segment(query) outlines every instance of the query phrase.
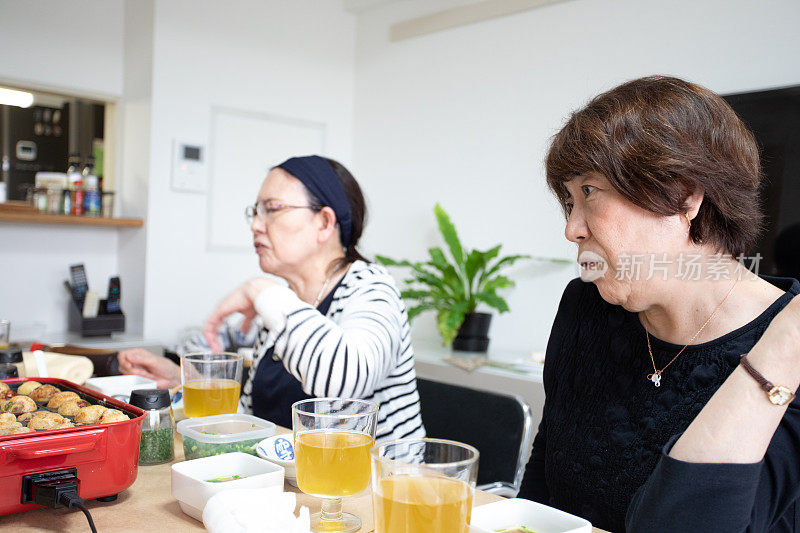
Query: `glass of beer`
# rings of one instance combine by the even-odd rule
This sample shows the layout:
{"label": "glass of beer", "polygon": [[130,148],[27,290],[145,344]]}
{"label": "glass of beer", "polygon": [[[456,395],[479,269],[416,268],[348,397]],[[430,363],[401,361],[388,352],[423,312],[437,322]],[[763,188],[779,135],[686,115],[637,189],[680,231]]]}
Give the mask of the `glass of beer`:
{"label": "glass of beer", "polygon": [[372,480],[375,533],[468,533],[470,518],[478,467],[478,450],[471,446],[453,441],[425,438],[397,440],[378,445],[371,450],[372,464]]}
{"label": "glass of beer", "polygon": [[5,349],[9,348],[10,338],[10,322],[7,320],[0,320],[0,349]]}
{"label": "glass of beer", "polygon": [[323,498],[321,512],[311,516],[311,528],[313,532],[355,533],[361,529],[361,521],[357,516],[342,512],[342,498],[362,492],[370,485],[370,450],[373,446],[377,422],[378,406],[373,402],[355,399],[325,398],[315,398],[296,402],[292,407],[292,416],[295,447],[295,463],[298,487],[307,494]]}
{"label": "glass of beer", "polygon": [[204,352],[188,354],[181,356],[181,368],[184,410],[186,417],[191,418],[222,414],[237,413],[240,392],[243,367],[242,356],[234,353],[208,353]]}

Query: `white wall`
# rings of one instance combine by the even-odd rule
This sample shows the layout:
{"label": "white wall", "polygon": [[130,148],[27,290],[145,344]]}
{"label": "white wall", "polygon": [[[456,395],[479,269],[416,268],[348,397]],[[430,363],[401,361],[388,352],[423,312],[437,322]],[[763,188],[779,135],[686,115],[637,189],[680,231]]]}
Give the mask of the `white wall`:
{"label": "white wall", "polygon": [[[368,10],[357,18],[354,170],[370,197],[374,214],[366,235],[368,251],[421,259],[427,247],[439,242],[430,208],[438,200],[450,212],[467,246],[485,248],[502,241],[507,251],[574,258],[574,248],[563,239],[563,219],[544,185],[543,159],[549,140],[570,113],[594,95],[625,80],[654,73],[682,76],[723,94],[800,83],[797,55],[800,50],[800,3],[795,0],[678,0],[666,3],[655,0],[578,0],[398,42],[388,42],[389,24],[460,4],[454,1],[410,0]],[[520,350],[544,348],[562,289],[575,272],[571,267],[545,268],[531,264],[514,272],[519,287],[508,295],[512,313],[496,317],[490,333],[494,346]],[[415,326],[415,339],[436,335],[432,318],[421,317]]]}
{"label": "white wall", "polygon": [[[209,143],[212,105],[326,124],[326,152],[348,164],[351,158],[353,105],[355,17],[343,12],[340,2],[308,0],[287,2],[279,0],[245,0],[224,3],[213,0],[155,0],[151,143],[148,200],[144,336],[174,342],[180,328],[201,324],[219,299],[241,282],[259,273],[256,255],[252,251],[232,252],[209,251],[206,243],[207,203],[217,201],[206,194],[174,192],[170,186],[172,142],[177,138]],[[248,202],[254,199],[266,172],[250,177],[251,189]],[[242,217],[241,232],[249,233],[242,214],[246,203],[224,206]]]}
{"label": "white wall", "polygon": [[[122,84],[122,0],[78,0],[67,3],[59,0],[38,0],[34,2],[21,2],[14,0],[0,0],[0,80],[62,89],[81,93],[120,96]],[[115,229],[28,225],[0,223],[0,260],[3,266],[0,281],[0,317],[12,320],[12,335],[38,335],[43,332],[61,332],[66,330],[67,312],[67,294],[61,282],[69,277],[69,264],[85,262],[91,288],[105,295],[109,277],[117,274],[117,250],[118,234]]]}
{"label": "white wall", "polygon": [[68,89],[119,96],[122,91],[122,22],[123,0],[38,0],[32,1],[0,0],[0,79],[26,81]]}
{"label": "white wall", "polygon": [[72,226],[29,225],[2,223],[0,227],[0,261],[2,268],[0,279],[0,317],[10,320],[12,324],[12,339],[66,331],[69,296],[62,282],[69,279],[69,265],[79,263],[85,263],[90,288],[105,297],[109,277],[117,274],[117,231],[112,228],[87,228]]}
{"label": "white wall", "polygon": [[120,231],[118,245],[119,272],[122,285],[122,308],[126,315],[126,332],[142,334],[144,326],[144,307],[146,280],[147,235],[150,231],[150,221],[148,215],[148,197],[150,170],[152,88],[153,80],[154,16],[154,0],[125,0],[124,17],[123,97],[118,107],[119,127],[118,148],[121,155],[117,207],[121,214],[145,218],[144,228]]}

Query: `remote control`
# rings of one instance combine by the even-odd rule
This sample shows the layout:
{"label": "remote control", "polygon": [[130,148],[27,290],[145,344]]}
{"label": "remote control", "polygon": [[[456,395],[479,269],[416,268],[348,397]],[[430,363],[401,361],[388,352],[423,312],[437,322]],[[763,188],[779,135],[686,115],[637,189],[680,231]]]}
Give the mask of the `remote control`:
{"label": "remote control", "polygon": [[88,290],[88,284],[85,269],[83,264],[70,265],[70,276],[72,292],[72,296],[80,311],[82,312],[86,293]]}
{"label": "remote control", "polygon": [[121,285],[119,277],[112,277],[109,281],[108,293],[106,305],[106,313],[119,313],[121,309],[120,305],[121,293]]}

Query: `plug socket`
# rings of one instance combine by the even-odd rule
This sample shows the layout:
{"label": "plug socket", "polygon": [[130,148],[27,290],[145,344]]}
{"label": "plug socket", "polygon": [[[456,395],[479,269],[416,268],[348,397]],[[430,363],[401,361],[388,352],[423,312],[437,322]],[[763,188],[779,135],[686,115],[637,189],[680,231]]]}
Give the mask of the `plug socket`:
{"label": "plug socket", "polygon": [[76,468],[72,468],[26,475],[22,479],[21,504],[39,503],[42,505],[47,505],[47,503],[40,503],[39,498],[48,501],[51,499],[50,494],[52,490],[53,500],[52,508],[64,507],[58,501],[61,493],[71,490],[78,492],[79,485],[79,481]]}

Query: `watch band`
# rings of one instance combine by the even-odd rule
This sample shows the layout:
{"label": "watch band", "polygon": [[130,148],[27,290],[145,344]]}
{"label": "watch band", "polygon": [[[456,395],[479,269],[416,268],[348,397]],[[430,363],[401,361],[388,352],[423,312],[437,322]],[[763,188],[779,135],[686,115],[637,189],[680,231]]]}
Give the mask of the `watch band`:
{"label": "watch band", "polygon": [[758,382],[762,389],[768,392],[774,388],[774,384],[768,380],[759,372],[752,366],[747,358],[747,354],[742,354],[740,357],[740,363],[743,368]]}
{"label": "watch band", "polygon": [[740,365],[757,381],[761,388],[765,391],[770,402],[775,405],[780,406],[786,405],[795,399],[795,393],[786,387],[780,386],[776,386],[768,380],[758,371],[752,366],[747,358],[747,354],[740,355]]}

